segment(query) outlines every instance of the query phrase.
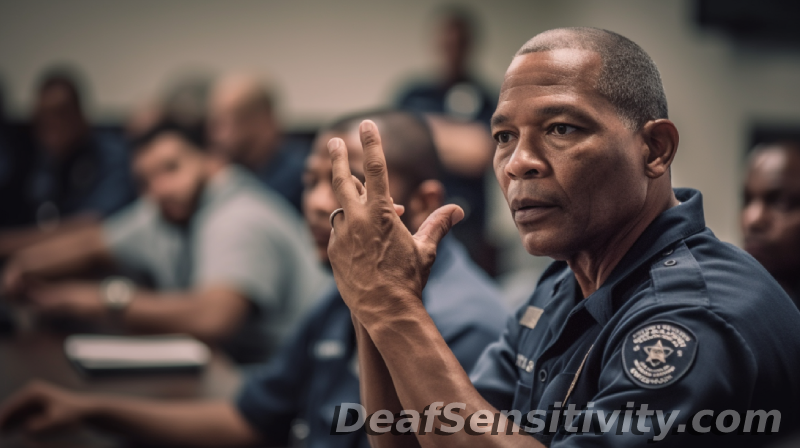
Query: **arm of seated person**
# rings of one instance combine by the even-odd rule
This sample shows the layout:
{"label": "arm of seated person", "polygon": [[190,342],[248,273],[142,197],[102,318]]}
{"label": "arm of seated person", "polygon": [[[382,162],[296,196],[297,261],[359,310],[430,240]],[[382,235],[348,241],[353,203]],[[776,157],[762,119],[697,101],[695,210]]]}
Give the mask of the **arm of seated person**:
{"label": "arm of seated person", "polygon": [[111,257],[103,235],[102,229],[99,223],[86,224],[61,232],[57,235],[26,248],[15,254],[7,263],[4,270],[2,288],[4,292],[11,294],[19,294],[30,281],[64,276],[84,272],[92,267],[102,263],[111,263]]}
{"label": "arm of seated person", "polygon": [[99,221],[98,216],[88,213],[68,218],[59,223],[56,229],[48,230],[44,230],[37,227],[29,227],[9,229],[0,232],[0,258],[8,257],[24,248],[39,244],[47,240],[68,234],[77,230],[97,225]]}
{"label": "arm of seated person", "polygon": [[7,432],[19,430],[29,434],[46,432],[81,423],[86,423],[144,441],[171,444],[209,447],[222,446],[249,446],[259,442],[259,435],[236,410],[232,403],[224,401],[167,401],[108,395],[74,393],[43,382],[33,382],[0,405],[0,431]]}
{"label": "arm of seated person", "polygon": [[243,320],[249,311],[250,303],[246,297],[233,288],[225,286],[209,286],[199,290],[182,292],[156,292],[140,290],[135,291],[131,301],[118,317],[104,303],[100,284],[85,282],[62,282],[34,288],[28,293],[29,301],[35,312],[46,315],[72,317],[94,322],[106,321],[115,317],[119,318],[125,328],[133,333],[185,333],[208,342],[216,342],[231,334]]}

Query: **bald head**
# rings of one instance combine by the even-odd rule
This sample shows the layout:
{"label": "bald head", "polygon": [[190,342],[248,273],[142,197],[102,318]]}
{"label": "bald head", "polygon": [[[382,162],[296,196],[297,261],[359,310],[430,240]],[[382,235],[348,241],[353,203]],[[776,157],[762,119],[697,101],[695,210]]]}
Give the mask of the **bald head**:
{"label": "bald head", "polygon": [[212,109],[223,108],[252,109],[261,109],[272,112],[273,107],[274,97],[271,87],[264,81],[255,75],[243,74],[234,74],[222,78],[215,85],[212,94],[211,105]]}
{"label": "bald head", "polygon": [[235,162],[246,166],[254,170],[259,170],[269,161],[276,151],[280,134],[278,125],[274,115],[274,96],[271,87],[260,78],[252,75],[239,74],[227,76],[218,81],[212,92],[209,111],[210,117],[209,135],[213,148]]}
{"label": "bald head", "polygon": [[532,53],[564,49],[576,49],[596,52],[601,58],[601,69],[596,81],[596,90],[614,106],[620,116],[631,129],[639,129],[648,121],[668,117],[667,102],[659,72],[654,62],[644,50],[630,39],[610,31],[594,28],[563,28],[546,31],[532,38],[519,49],[516,56]]}

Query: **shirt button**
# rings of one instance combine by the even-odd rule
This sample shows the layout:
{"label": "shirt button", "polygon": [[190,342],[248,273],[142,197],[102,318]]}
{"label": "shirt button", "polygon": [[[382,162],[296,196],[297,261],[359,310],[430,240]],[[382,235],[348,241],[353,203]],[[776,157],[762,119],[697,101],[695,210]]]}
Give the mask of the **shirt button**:
{"label": "shirt button", "polygon": [[677,264],[677,261],[673,259],[671,259],[664,262],[665,267],[666,266],[673,266]]}
{"label": "shirt button", "polygon": [[547,379],[547,373],[545,369],[540,369],[538,373],[538,378],[540,382],[545,382]]}

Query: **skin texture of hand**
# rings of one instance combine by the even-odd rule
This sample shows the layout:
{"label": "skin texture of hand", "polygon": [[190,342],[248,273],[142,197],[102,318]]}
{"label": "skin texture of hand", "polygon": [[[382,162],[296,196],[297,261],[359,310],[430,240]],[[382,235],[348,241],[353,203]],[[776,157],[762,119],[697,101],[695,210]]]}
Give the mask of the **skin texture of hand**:
{"label": "skin texture of hand", "polygon": [[50,431],[69,426],[79,423],[91,413],[92,405],[92,397],[79,395],[46,383],[37,381],[30,384],[15,394],[0,406],[0,430],[8,430],[17,428],[28,433],[38,433]]}
{"label": "skin texture of hand", "polygon": [[[328,253],[339,290],[356,317],[363,323],[378,321],[381,315],[401,311],[405,300],[418,303],[436,254],[436,247],[452,226],[463,218],[465,212],[455,205],[446,205],[433,212],[413,236],[404,225],[398,215],[388,190],[388,176],[377,125],[367,119],[360,125],[360,135],[364,153],[364,168],[366,187],[351,175],[346,147],[340,138],[331,139],[328,146],[333,166],[333,184],[336,196],[344,211],[335,218]],[[391,297],[392,301],[382,300]]]}
{"label": "skin texture of hand", "polygon": [[72,317],[84,320],[97,320],[107,315],[107,308],[101,298],[100,288],[96,283],[84,282],[61,282],[52,284],[35,287],[29,290],[27,294],[29,303],[35,312],[40,314]]}

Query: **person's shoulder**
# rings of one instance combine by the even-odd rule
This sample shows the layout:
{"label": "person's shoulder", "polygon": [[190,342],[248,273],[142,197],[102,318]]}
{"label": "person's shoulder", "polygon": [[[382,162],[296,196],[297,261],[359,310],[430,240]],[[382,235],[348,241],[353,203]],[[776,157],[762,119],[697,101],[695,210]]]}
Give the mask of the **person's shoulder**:
{"label": "person's shoulder", "polygon": [[92,138],[100,161],[107,167],[122,165],[127,169],[130,158],[129,150],[124,138],[119,133],[108,130],[95,130],[92,134]]}
{"label": "person's shoulder", "polygon": [[227,174],[230,178],[225,181],[232,184],[231,192],[224,199],[214,206],[214,216],[208,219],[236,222],[238,226],[254,226],[265,229],[302,228],[300,218],[296,210],[284,199],[277,194],[264,187],[257,178],[237,167],[229,167]]}
{"label": "person's shoulder", "polygon": [[471,260],[462,245],[452,238],[448,238],[440,251],[445,265],[435,267],[423,293],[426,308],[433,319],[441,326],[453,327],[482,326],[498,331],[503,328],[509,315],[509,311],[503,301],[501,291],[492,279]]}
{"label": "person's shoulder", "polygon": [[[732,245],[720,241],[707,229],[674,244],[648,263],[648,282],[639,285],[632,300],[619,318],[617,328],[624,333],[662,323],[704,334],[708,337],[725,335],[740,340],[741,344],[760,359],[762,355],[768,356],[777,347],[782,344],[780,340],[800,326],[800,312],[774,279],[749,255]],[[800,342],[791,344],[791,352],[800,355]]]}

